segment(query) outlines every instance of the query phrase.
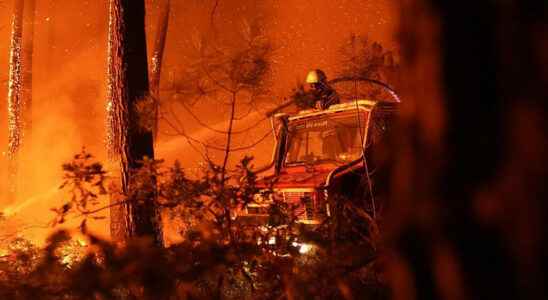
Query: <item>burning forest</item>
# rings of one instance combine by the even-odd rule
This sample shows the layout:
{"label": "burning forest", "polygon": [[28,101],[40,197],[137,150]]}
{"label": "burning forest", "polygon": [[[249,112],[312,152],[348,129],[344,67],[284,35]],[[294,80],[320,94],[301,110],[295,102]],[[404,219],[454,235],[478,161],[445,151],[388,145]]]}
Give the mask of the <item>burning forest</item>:
{"label": "burning forest", "polygon": [[547,299],[548,219],[546,177],[547,161],[548,7],[544,1],[476,1],[473,6],[468,3],[421,0],[256,1],[248,0],[44,0],[0,0],[0,92],[6,99],[0,107],[0,248],[0,299],[457,299]]}

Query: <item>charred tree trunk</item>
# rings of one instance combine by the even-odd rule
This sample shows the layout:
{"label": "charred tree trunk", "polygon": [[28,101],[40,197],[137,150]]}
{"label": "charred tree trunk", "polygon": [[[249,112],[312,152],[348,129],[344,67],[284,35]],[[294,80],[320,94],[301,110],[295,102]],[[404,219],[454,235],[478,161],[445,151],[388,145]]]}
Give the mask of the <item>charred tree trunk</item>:
{"label": "charred tree trunk", "polygon": [[11,37],[9,67],[8,98],[8,149],[7,153],[8,157],[8,201],[13,202],[16,200],[17,192],[19,160],[21,145],[24,139],[24,127],[25,127],[23,114],[24,110],[24,105],[22,85],[23,84],[22,55],[22,47],[24,0],[15,0],[14,4],[11,27]]}
{"label": "charred tree trunk", "polygon": [[151,63],[151,78],[150,82],[151,86],[151,91],[154,101],[154,137],[156,138],[158,133],[159,119],[160,84],[161,72],[162,65],[169,23],[170,5],[170,0],[166,0],[161,6],[158,21],[157,29]]}
{"label": "charred tree trunk", "polygon": [[151,190],[147,191],[139,190],[137,173],[142,166],[145,158],[154,158],[152,129],[146,119],[152,105],[149,94],[149,87],[145,32],[145,5],[144,0],[110,0],[109,17],[109,58],[108,65],[109,101],[108,106],[109,126],[109,146],[111,155],[118,164],[120,175],[120,181],[125,200],[122,205],[114,205],[111,211],[111,233],[114,239],[123,241],[129,238],[146,236],[152,238],[158,245],[162,244],[159,215],[155,204],[156,190],[155,184],[150,184]]}
{"label": "charred tree trunk", "polygon": [[455,1],[408,0],[403,2],[402,27],[404,96],[401,132],[397,137],[398,157],[392,199],[392,239],[397,255],[392,264],[394,299],[548,299],[546,283],[548,279],[548,194],[546,185],[548,158],[545,152],[548,147],[548,91],[548,8],[545,1],[477,1],[473,4]]}

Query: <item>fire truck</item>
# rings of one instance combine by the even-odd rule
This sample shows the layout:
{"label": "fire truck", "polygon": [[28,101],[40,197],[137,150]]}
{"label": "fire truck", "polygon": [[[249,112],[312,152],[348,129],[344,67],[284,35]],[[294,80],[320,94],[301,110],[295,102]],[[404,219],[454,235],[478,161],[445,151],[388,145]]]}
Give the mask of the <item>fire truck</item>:
{"label": "fire truck", "polygon": [[[371,217],[375,218],[383,204],[381,199],[375,197],[377,190],[388,178],[383,178],[383,168],[387,167],[389,160],[385,155],[382,141],[391,129],[398,110],[399,100],[397,94],[385,84],[373,80],[351,78],[353,79],[336,79],[330,82],[340,95],[341,103],[333,105],[325,109],[309,109],[300,111],[296,114],[280,113],[272,114],[272,126],[276,140],[271,163],[256,171],[258,178],[258,186],[265,191],[255,196],[253,203],[248,203],[239,219],[257,222],[263,222],[268,219],[270,207],[275,200],[282,201],[295,207],[293,214],[299,223],[311,225],[319,224],[333,213],[335,200],[345,198],[360,202]],[[358,84],[365,82],[375,84],[388,91],[392,99],[386,100],[371,100],[356,92]]]}

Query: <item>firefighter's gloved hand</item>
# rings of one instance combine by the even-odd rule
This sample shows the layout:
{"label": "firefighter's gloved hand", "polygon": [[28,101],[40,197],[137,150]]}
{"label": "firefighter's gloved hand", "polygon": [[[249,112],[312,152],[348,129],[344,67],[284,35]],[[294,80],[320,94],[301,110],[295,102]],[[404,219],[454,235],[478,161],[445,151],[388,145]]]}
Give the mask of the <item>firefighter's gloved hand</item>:
{"label": "firefighter's gloved hand", "polygon": [[322,101],[316,101],[315,104],[315,108],[319,110],[322,110],[323,108]]}

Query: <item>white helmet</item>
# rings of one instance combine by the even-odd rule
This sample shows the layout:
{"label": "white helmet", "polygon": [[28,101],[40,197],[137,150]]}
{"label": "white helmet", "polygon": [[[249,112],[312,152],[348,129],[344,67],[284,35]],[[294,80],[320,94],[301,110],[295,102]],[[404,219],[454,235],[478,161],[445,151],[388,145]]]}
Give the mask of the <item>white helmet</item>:
{"label": "white helmet", "polygon": [[318,69],[317,69],[309,72],[306,78],[306,83],[312,84],[323,83],[327,80],[327,78],[325,74],[322,70]]}

